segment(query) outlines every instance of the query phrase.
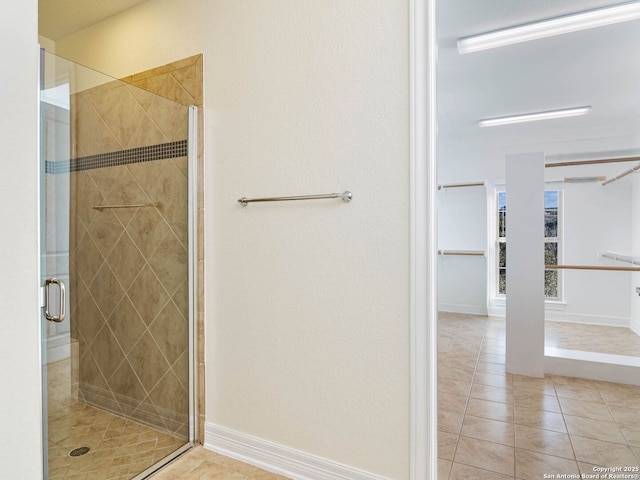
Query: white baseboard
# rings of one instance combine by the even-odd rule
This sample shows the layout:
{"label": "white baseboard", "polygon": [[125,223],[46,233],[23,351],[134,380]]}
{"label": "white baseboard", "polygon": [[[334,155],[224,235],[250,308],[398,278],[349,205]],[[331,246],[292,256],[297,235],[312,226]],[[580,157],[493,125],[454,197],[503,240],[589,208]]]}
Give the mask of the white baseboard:
{"label": "white baseboard", "polygon": [[[554,304],[550,304],[545,307],[545,321],[551,321],[595,325],[625,327],[630,328],[630,318],[626,317],[605,316],[593,315],[578,313],[569,313],[562,311]],[[488,316],[505,317],[505,305],[488,305]]]}
{"label": "white baseboard", "polygon": [[212,451],[278,474],[297,480],[389,480],[383,477],[310,454],[207,422],[205,426],[205,448]]}
{"label": "white baseboard", "polygon": [[640,358],[592,352],[586,352],[546,347],[544,360],[545,366],[545,373],[550,374],[582,378],[634,385],[640,385]]}
{"label": "white baseboard", "polygon": [[605,317],[601,316],[584,314],[575,314],[563,312],[546,310],[545,313],[545,321],[551,321],[597,325],[623,327],[629,327],[630,323],[630,319],[627,317],[619,317],[609,316]]}
{"label": "white baseboard", "polygon": [[468,314],[481,315],[486,316],[488,312],[487,311],[487,307],[483,305],[470,305],[458,304],[438,303],[438,311],[444,312],[455,313]]}

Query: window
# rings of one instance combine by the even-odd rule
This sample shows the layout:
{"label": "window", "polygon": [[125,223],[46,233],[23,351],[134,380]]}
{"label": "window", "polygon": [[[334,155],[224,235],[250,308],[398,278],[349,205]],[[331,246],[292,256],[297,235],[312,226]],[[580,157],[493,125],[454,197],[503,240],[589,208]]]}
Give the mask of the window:
{"label": "window", "polygon": [[[545,208],[544,217],[545,243],[544,248],[544,255],[545,265],[558,265],[560,246],[560,191],[554,190],[546,190],[544,197]],[[506,192],[500,190],[497,194],[497,266],[498,270],[497,281],[497,294],[503,297],[506,293],[506,255],[507,201]],[[545,298],[550,299],[560,299],[560,272],[556,270],[545,270]]]}

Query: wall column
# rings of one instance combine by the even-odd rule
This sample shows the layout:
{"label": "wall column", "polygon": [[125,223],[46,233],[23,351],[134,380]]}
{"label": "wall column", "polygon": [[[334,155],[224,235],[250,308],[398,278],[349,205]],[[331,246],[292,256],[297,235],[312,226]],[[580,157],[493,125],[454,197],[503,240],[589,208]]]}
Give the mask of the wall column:
{"label": "wall column", "polygon": [[[640,213],[640,179],[635,175],[630,176],[632,184],[632,202],[631,211],[632,215],[631,239],[632,250],[630,252],[632,256],[636,257],[640,256],[640,248],[638,248],[640,240],[640,220],[638,217]],[[635,289],[640,285],[640,272],[631,272],[632,277],[630,293],[631,297],[631,310],[630,327],[636,334],[640,335],[640,297]]]}
{"label": "wall column", "polygon": [[544,374],[544,152],[506,155],[507,215],[507,278],[506,323],[506,371],[512,373],[540,377]]}

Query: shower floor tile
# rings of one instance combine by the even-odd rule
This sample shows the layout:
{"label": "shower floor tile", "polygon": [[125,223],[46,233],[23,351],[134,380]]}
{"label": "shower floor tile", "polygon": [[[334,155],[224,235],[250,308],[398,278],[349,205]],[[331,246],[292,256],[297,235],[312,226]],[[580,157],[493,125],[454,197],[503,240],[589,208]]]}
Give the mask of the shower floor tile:
{"label": "shower floor tile", "polygon": [[[47,365],[48,398],[48,448],[50,480],[129,480],[187,443],[184,439],[179,439],[153,428],[88,405],[74,399],[72,378],[69,359]],[[202,447],[195,447],[153,475],[153,480],[201,480],[208,478],[247,480],[288,480],[284,477],[206,450]],[[85,446],[91,448],[86,454],[75,457],[70,456],[71,451]]]}
{"label": "shower floor tile", "polygon": [[[69,360],[64,360],[47,365],[47,378],[49,394],[48,403],[48,459],[50,480],[74,480],[78,479],[105,480],[122,480],[132,478],[185,444],[186,440],[177,438],[153,428],[88,405],[74,399]],[[89,452],[79,456],[72,456],[71,451],[88,446]]]}
{"label": "shower floor tile", "polygon": [[[68,405],[67,415],[49,419],[49,479],[54,480],[67,480],[81,478],[112,480],[130,479],[153,464],[185,444],[184,440],[177,439],[155,429],[92,407],[79,402]],[[84,455],[73,457],[70,452],[80,447],[89,447],[89,451]]]}

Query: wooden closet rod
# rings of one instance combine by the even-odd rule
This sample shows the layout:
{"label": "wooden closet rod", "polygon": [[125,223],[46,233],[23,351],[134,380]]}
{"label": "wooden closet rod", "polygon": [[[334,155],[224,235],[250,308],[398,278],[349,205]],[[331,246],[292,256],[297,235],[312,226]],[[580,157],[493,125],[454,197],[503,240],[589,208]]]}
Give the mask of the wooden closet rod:
{"label": "wooden closet rod", "polygon": [[588,165],[625,162],[640,161],[640,157],[636,156],[637,157],[628,157],[609,159],[589,160],[564,162],[548,163],[544,164],[546,168],[561,167],[569,166]]}
{"label": "wooden closet rod", "polygon": [[619,271],[640,271],[640,267],[626,267],[606,266],[584,265],[545,265],[545,269],[566,269],[589,270],[596,270]]}

